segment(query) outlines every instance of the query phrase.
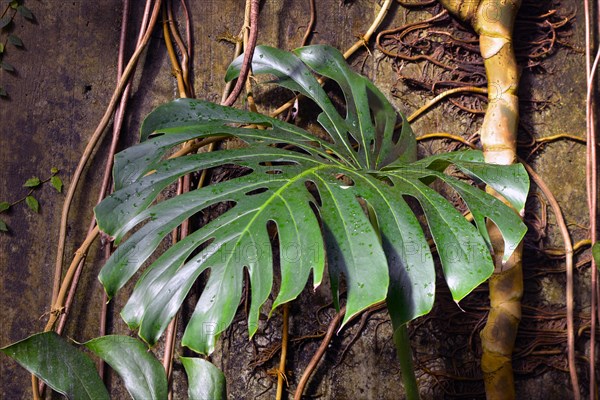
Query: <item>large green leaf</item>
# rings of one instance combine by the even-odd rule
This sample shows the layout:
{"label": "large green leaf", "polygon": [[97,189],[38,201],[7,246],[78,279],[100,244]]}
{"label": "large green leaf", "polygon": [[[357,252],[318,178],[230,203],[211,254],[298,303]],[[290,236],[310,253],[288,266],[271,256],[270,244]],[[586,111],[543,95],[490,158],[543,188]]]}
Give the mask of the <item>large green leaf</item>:
{"label": "large green leaf", "polygon": [[162,400],[167,398],[167,381],[164,369],[160,362],[149,352],[147,347],[137,339],[127,336],[111,335],[97,338],[84,343],[86,347],[109,364],[114,371],[120,376],[132,398],[136,400]]}
{"label": "large green leaf", "polygon": [[71,399],[77,400],[82,399],[90,399],[94,400],[109,399],[108,393],[102,381],[98,375],[94,364],[88,357],[54,332],[48,332],[33,335],[28,338],[1,349],[2,352],[14,359],[21,365],[46,383],[49,387]]}
{"label": "large green leaf", "polygon": [[[100,228],[121,244],[98,276],[111,297],[143,266],[169,232],[188,218],[226,204],[226,211],[171,247],[145,269],[121,315],[149,344],[156,342],[201,274],[211,272],[183,336],[183,344],[200,353],[211,353],[218,337],[232,322],[241,298],[245,269],[248,273],[252,295],[248,317],[250,336],[256,332],[260,310],[273,289],[273,265],[279,265],[282,279],[272,308],[298,297],[312,272],[314,287],[320,284],[327,263],[336,305],[345,281],[347,310],[344,323],[367,307],[386,299],[393,319],[402,324],[430,311],[434,301],[435,275],[433,260],[423,229],[404,197],[412,197],[420,203],[439,253],[447,282],[457,302],[490,275],[493,268],[485,225],[486,217],[497,224],[509,248],[515,246],[524,235],[525,227],[509,207],[483,191],[444,174],[450,164],[474,179],[489,183],[519,211],[529,186],[521,167],[486,165],[478,150],[435,156],[415,162],[416,141],[404,116],[400,135],[393,134],[396,115],[384,96],[369,81],[347,68],[340,53],[326,46],[312,46],[296,50],[299,56],[264,46],[258,47],[253,60],[253,72],[275,74],[278,83],[311,98],[324,112],[317,118],[331,139],[320,139],[297,127],[275,119],[198,100],[181,99],[158,108],[147,117],[142,128],[143,143],[117,154],[114,171],[116,191],[94,209]],[[224,166],[236,166],[241,173],[233,178],[156,203],[157,196],[180,177],[195,171]],[[178,143],[217,135],[236,136],[248,146],[163,160]],[[449,202],[427,185],[434,180],[441,180],[457,191],[471,210],[476,225],[467,222]],[[340,116],[309,69],[337,81],[346,98],[346,117]],[[235,78],[241,61],[235,61],[226,78]],[[258,125],[265,129],[248,128],[244,124]]]}
{"label": "large green leaf", "polygon": [[227,398],[226,393],[226,385],[225,376],[218,368],[208,361],[200,358],[180,357],[182,363],[188,377],[188,395],[189,399],[200,400],[224,400]]}

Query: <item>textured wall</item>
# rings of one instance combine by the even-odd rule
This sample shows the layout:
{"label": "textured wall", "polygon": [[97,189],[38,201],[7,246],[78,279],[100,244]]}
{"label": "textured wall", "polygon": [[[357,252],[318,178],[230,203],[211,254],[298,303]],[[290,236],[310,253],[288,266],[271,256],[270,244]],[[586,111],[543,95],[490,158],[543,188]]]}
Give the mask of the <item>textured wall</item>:
{"label": "textured wall", "polygon": [[[16,74],[0,72],[0,83],[11,95],[0,100],[0,201],[17,199],[23,195],[22,183],[30,176],[45,176],[51,167],[58,167],[66,186],[84,147],[104,111],[114,87],[121,18],[121,1],[112,0],[60,2],[49,0],[26,2],[37,18],[34,24],[18,21],[15,32],[25,41],[24,50],[10,50],[5,59],[16,66]],[[0,345],[6,345],[42,329],[49,303],[60,212],[64,196],[47,187],[38,192],[42,210],[36,215],[20,205],[5,217],[12,230],[9,235],[0,235]],[[311,394],[340,399],[368,398],[373,399],[398,398],[401,387],[385,313],[376,314],[366,325],[364,333],[337,366],[343,347],[350,342],[357,323],[333,341],[332,350],[308,387]],[[195,86],[197,97],[219,102],[225,69],[231,58],[233,46],[218,41],[219,35],[238,32],[243,21],[243,0],[209,1],[189,1],[193,22]],[[550,74],[542,76],[525,75],[523,91],[531,92],[533,98],[542,98],[553,92],[560,104],[524,117],[535,124],[535,134],[542,136],[565,132],[582,136],[584,131],[584,82],[582,53],[563,51],[548,61]],[[254,345],[247,341],[243,320],[227,333],[214,359],[225,370],[230,386],[230,398],[272,398],[275,387],[267,370],[276,365],[276,359],[254,369],[247,366],[264,349],[280,337],[280,317],[276,314],[259,332]],[[568,222],[586,223],[583,146],[564,143],[548,146],[535,164],[563,206]],[[128,120],[126,142],[134,143],[141,118],[153,108],[176,97],[177,88],[157,29],[138,69]],[[317,22],[311,43],[327,43],[345,50],[365,31],[379,7],[371,1],[318,0]],[[266,0],[261,2],[259,42],[287,49],[298,47],[309,19],[308,1]],[[91,262],[86,267],[76,308],[68,326],[67,335],[80,342],[96,336],[101,290],[95,278],[100,264]],[[93,162],[84,174],[85,190],[79,190],[71,213],[66,254],[71,255],[85,236],[101,173],[99,162]],[[443,130],[469,136],[479,125],[439,106],[415,124],[416,135]],[[291,337],[312,334],[310,330],[319,328],[312,310],[329,302],[329,293],[323,287],[314,296],[307,292],[292,307]],[[30,392],[28,375],[2,354],[0,358],[1,399],[27,398]],[[391,63],[375,51],[366,61],[364,50],[352,61],[388,95],[396,82]],[[555,373],[518,380],[520,394],[545,392],[550,381],[559,384],[546,398],[567,398],[566,374]],[[291,348],[290,390],[294,389],[298,378],[319,341],[307,339]],[[434,330],[415,341],[421,352],[435,354],[445,336]],[[427,98],[403,89],[403,100],[393,99],[399,110],[409,113],[424,103]],[[395,27],[419,15],[407,14],[395,1],[382,27]],[[280,92],[276,97],[258,97],[258,105],[264,110],[285,101]],[[424,392],[443,396],[429,375],[421,375]],[[131,38],[140,18],[140,2],[135,2]],[[127,332],[117,315],[113,321],[115,332]],[[550,226],[550,246],[558,247],[561,243]],[[582,44],[582,24],[577,24],[574,41]],[[95,157],[101,160],[108,144],[103,141]],[[559,307],[564,296],[559,284],[556,302]],[[185,390],[182,380],[176,386],[180,399]],[[586,232],[574,229],[575,239],[580,239]],[[182,378],[183,371],[176,365],[175,375]],[[123,298],[115,299],[117,311]],[[576,2],[562,1],[564,8]],[[440,358],[440,370],[448,359]]]}

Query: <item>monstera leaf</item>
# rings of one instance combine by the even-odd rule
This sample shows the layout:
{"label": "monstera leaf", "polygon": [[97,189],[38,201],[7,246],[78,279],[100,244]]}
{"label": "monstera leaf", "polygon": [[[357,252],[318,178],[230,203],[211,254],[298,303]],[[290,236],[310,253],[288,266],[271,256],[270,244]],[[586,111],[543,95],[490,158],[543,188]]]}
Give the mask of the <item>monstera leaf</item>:
{"label": "monstera leaf", "polygon": [[[488,218],[498,226],[505,240],[504,259],[508,258],[526,231],[516,212],[496,198],[444,172],[450,165],[478,182],[484,182],[503,195],[516,210],[522,210],[529,183],[523,167],[486,165],[479,151],[453,152],[416,161],[416,141],[408,122],[401,115],[401,130],[394,130],[399,118],[387,99],[369,80],[352,71],[338,51],[328,46],[309,46],[290,53],[260,45],[253,56],[253,73],[275,75],[275,83],[310,98],[322,111],[317,120],[328,135],[316,136],[293,125],[258,114],[224,107],[201,100],[180,99],[159,107],[146,118],[142,127],[142,143],[117,154],[114,170],[116,192],[94,209],[100,229],[110,235],[119,247],[98,276],[111,298],[144,264],[170,232],[188,218],[215,209],[214,205],[227,205],[229,209],[168,249],[146,268],[122,312],[122,317],[149,344],[156,342],[181,305],[196,280],[205,270],[211,272],[183,336],[183,345],[201,353],[211,353],[218,335],[231,324],[241,299],[245,268],[249,277],[251,300],[248,319],[250,336],[256,332],[260,310],[273,289],[273,265],[279,265],[281,280],[272,308],[294,299],[303,290],[311,274],[314,287],[320,284],[327,265],[336,304],[345,280],[347,310],[344,323],[367,307],[387,299],[391,316],[399,324],[429,312],[434,302],[435,278],[433,258],[420,222],[406,200],[411,197],[419,203],[437,249],[448,285],[456,302],[489,277],[493,269],[485,223]],[[186,173],[232,165],[240,171],[237,177],[155,203],[158,194]],[[185,142],[217,135],[233,136],[247,144],[239,148],[164,159],[174,147]],[[438,179],[458,192],[473,214],[473,225],[428,184]],[[311,71],[334,80],[345,94],[345,117],[338,112]],[[226,79],[236,78],[242,58],[232,63]]]}

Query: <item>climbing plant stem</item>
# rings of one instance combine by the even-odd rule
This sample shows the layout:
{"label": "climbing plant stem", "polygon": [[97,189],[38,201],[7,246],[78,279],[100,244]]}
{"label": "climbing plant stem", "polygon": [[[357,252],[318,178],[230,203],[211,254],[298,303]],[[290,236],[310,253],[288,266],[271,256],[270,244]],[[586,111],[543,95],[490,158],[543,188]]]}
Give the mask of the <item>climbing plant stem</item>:
{"label": "climbing plant stem", "polygon": [[241,91],[244,86],[251,67],[252,56],[253,56],[256,45],[258,33],[259,0],[251,0],[250,17],[250,33],[248,38],[248,42],[239,76],[234,88],[222,105],[229,106],[233,105],[241,92]]}
{"label": "climbing plant stem", "polygon": [[284,382],[287,383],[286,374],[286,363],[288,343],[288,339],[289,333],[288,334],[289,324],[289,303],[285,303],[282,307],[282,315],[283,323],[282,330],[281,349],[281,353],[279,367],[277,376],[278,376],[276,396],[276,400],[282,400]]}
{"label": "climbing plant stem", "polygon": [[458,93],[462,93],[466,92],[482,94],[487,94],[488,92],[487,88],[483,88],[471,86],[465,87],[460,87],[447,90],[441,93],[429,101],[414,112],[407,118],[408,122],[410,123],[414,121],[434,105],[441,100],[451,95]]}
{"label": "climbing plant stem", "polygon": [[[594,109],[595,79],[600,57],[600,47],[592,63],[592,40],[593,28],[591,22],[592,8],[588,0],[584,0],[585,23],[586,73],[587,88],[586,95],[586,136],[587,140],[586,153],[586,186],[590,225],[590,238],[592,243],[597,243],[597,154]],[[597,399],[596,370],[596,336],[598,312],[598,295],[597,264],[592,256],[590,285],[591,289],[590,312],[590,320],[591,334],[589,348],[590,359],[589,364],[589,372],[590,380],[589,385],[590,399]],[[597,22],[596,38],[600,31],[600,22]],[[596,13],[600,12],[597,7]]]}
{"label": "climbing plant stem", "polygon": [[301,377],[294,395],[294,400],[301,400],[304,389],[313,372],[324,354],[338,326],[342,320],[345,314],[345,307],[342,307],[338,313],[334,317],[331,321],[325,336],[322,341],[317,351],[316,351]]}
{"label": "climbing plant stem", "polygon": [[88,142],[81,157],[68,189],[62,211],[61,217],[54,276],[54,282],[52,296],[52,303],[55,303],[58,295],[62,272],[62,265],[65,245],[69,211],[79,182],[84,169],[88,162],[94,149],[105,131],[120,98],[143,50],[147,44],[157,20],[161,7],[162,0],[156,0],[148,28],[140,44],[136,49],[123,73],[123,75],[114,92],[107,108],[100,122]]}
{"label": "climbing plant stem", "polygon": [[364,35],[347,50],[344,54],[344,58],[348,59],[352,55],[360,48],[367,45],[368,42],[373,34],[377,29],[387,14],[393,0],[385,0],[380,10],[375,19]]}
{"label": "climbing plant stem", "polygon": [[52,306],[49,319],[44,330],[46,332],[52,330],[56,321],[62,312],[67,292],[78,265],[85,257],[89,248],[99,234],[99,228],[96,226],[90,233],[76,252],[74,257],[70,265],[60,286],[58,295]]}
{"label": "climbing plant stem", "polygon": [[179,97],[185,98],[188,97],[186,93],[186,83],[185,85],[182,69],[182,67],[179,62],[172,43],[170,31],[170,26],[172,22],[169,18],[167,12],[167,5],[166,2],[163,6],[162,14],[163,20],[163,31],[164,39],[167,50],[172,66],[172,73],[176,78],[179,95]]}
{"label": "climbing plant stem", "polygon": [[566,297],[567,319],[567,336],[568,352],[567,356],[574,394],[574,398],[580,399],[579,387],[577,383],[577,374],[575,368],[575,346],[574,307],[573,284],[573,247],[569,232],[560,207],[556,199],[541,177],[524,160],[519,159],[526,169],[535,183],[547,199],[555,215],[556,221],[563,239],[565,252],[566,274]]}

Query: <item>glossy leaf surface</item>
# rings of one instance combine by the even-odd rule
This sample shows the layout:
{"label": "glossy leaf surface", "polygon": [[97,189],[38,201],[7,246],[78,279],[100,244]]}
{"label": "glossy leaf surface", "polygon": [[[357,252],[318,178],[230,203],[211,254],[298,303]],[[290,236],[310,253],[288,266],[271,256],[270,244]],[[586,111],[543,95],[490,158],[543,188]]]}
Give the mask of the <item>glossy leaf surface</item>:
{"label": "glossy leaf surface", "polygon": [[[371,83],[348,68],[337,50],[324,46],[311,46],[297,50],[296,55],[260,45],[253,58],[253,72],[275,75],[278,84],[308,96],[323,111],[317,118],[330,138],[319,138],[293,125],[258,114],[219,106],[202,100],[181,99],[159,107],[145,119],[141,134],[143,142],[117,154],[114,172],[116,192],[94,209],[100,228],[121,245],[99,274],[109,296],[113,296],[146,262],[169,233],[186,219],[227,203],[226,211],[171,247],[144,271],[121,315],[148,343],[155,344],[200,275],[209,270],[210,275],[183,336],[183,344],[200,353],[211,353],[218,335],[232,322],[241,298],[244,273],[247,269],[252,293],[248,319],[250,336],[257,331],[259,311],[273,289],[273,265],[280,265],[281,283],[272,308],[298,297],[312,272],[314,286],[320,285],[327,264],[336,303],[345,280],[347,310],[344,323],[365,308],[386,299],[393,319],[402,324],[430,311],[434,301],[435,277],[433,258],[420,222],[405,200],[408,196],[419,202],[438,250],[448,284],[457,302],[488,277],[493,269],[485,223],[486,217],[497,223],[509,249],[521,240],[526,230],[515,212],[492,196],[444,173],[450,165],[477,181],[488,183],[520,211],[528,189],[528,178],[522,166],[485,165],[480,151],[468,151],[439,155],[416,161],[416,140],[403,115],[401,133],[393,133],[398,118],[383,94]],[[236,167],[239,176],[156,203],[157,196],[180,177],[193,172],[218,167]],[[248,144],[242,148],[190,155],[170,160],[163,159],[174,147],[187,141],[219,135],[233,136]],[[449,202],[427,185],[438,179],[458,192],[474,216],[475,225],[466,221]],[[335,80],[345,94],[347,115],[341,117],[310,70]],[[237,59],[228,70],[227,79],[236,78],[241,61]],[[373,225],[365,212],[369,208],[378,223]]]}
{"label": "glossy leaf surface", "polygon": [[208,361],[201,358],[179,357],[185,369],[188,379],[188,395],[189,399],[200,400],[227,400],[225,376],[218,368]]}
{"label": "glossy leaf surface", "polygon": [[34,335],[28,338],[4,348],[0,350],[15,360],[30,372],[34,374],[54,390],[72,400],[87,399],[96,400],[109,399],[108,393],[102,381],[98,375],[94,363],[82,352],[70,344],[65,339],[53,332],[47,332]]}
{"label": "glossy leaf surface", "polygon": [[124,383],[127,390],[134,400],[162,400],[167,399],[167,381],[163,366],[154,356],[143,343],[132,337],[116,335],[110,335],[101,337],[89,341],[83,344],[107,363],[117,373]]}

